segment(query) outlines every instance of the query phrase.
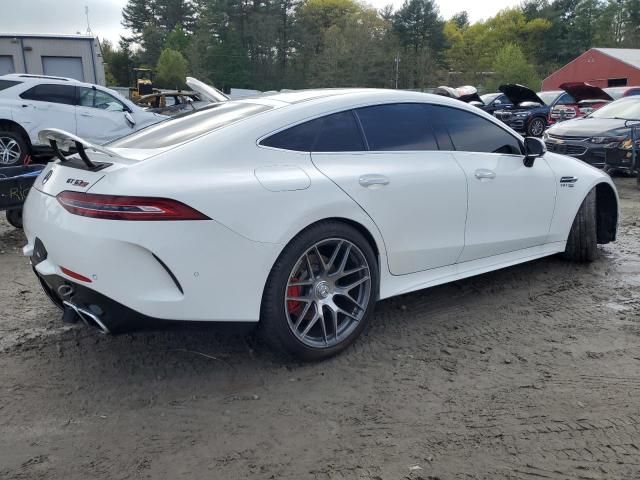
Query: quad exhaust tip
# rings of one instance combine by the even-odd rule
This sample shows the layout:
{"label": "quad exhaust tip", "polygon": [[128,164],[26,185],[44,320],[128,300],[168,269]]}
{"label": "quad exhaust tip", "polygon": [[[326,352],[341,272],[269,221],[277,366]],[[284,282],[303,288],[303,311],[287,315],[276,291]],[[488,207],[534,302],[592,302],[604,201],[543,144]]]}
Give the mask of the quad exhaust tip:
{"label": "quad exhaust tip", "polygon": [[91,327],[96,327],[102,333],[107,334],[112,333],[98,315],[87,309],[74,304],[67,300],[63,300],[64,309],[63,316],[63,322],[68,323],[75,323],[78,318],[83,321],[84,324]]}

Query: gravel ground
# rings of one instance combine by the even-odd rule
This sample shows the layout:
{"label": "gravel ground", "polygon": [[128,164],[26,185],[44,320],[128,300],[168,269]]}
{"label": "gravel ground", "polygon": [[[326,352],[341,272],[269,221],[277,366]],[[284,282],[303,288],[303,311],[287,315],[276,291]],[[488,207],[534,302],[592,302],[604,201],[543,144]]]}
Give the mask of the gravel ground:
{"label": "gravel ground", "polygon": [[255,346],[252,340],[222,327],[181,329],[107,337],[81,326],[62,326],[58,312],[39,290],[26,259],[19,255],[23,235],[0,222],[0,398],[0,478],[15,479],[373,479],[640,479],[640,193],[632,179],[618,179],[623,217],[617,243],[603,247],[601,259],[590,265],[577,265],[550,258],[380,302],[371,328],[343,355],[320,364],[288,364]]}

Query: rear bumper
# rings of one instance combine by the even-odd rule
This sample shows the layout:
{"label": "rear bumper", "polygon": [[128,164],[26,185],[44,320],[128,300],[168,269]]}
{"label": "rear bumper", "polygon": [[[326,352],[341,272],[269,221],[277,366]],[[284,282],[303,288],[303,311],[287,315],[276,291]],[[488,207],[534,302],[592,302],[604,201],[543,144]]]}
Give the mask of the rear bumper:
{"label": "rear bumper", "polygon": [[[36,272],[54,290],[60,285],[61,279],[74,285],[81,294],[81,303],[91,305],[93,300],[85,297],[99,296],[96,305],[106,305],[126,318],[136,317],[167,320],[253,322],[258,321],[262,294],[269,272],[281,250],[281,245],[251,241],[214,221],[136,222],[101,220],[73,215],[64,210],[53,196],[32,189],[25,203],[24,225],[28,243],[24,248],[24,254],[31,257],[36,249],[36,240],[42,243],[47,253],[46,258],[33,261]],[[69,271],[81,275],[85,281],[69,275]]]}
{"label": "rear bumper", "polygon": [[42,276],[34,269],[35,273],[45,293],[56,306],[63,310],[70,308],[84,321],[92,326],[100,328],[104,333],[118,333],[153,326],[157,326],[161,319],[152,318],[135,311],[91,289],[57,275]]}

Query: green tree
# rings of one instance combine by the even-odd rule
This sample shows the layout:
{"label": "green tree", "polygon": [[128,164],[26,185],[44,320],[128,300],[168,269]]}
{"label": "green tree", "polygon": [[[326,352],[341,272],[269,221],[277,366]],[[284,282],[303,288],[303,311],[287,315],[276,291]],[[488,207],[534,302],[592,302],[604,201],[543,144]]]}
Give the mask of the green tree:
{"label": "green tree", "polygon": [[159,58],[156,69],[156,85],[162,88],[184,88],[188,67],[188,63],[181,53],[175,50],[169,49],[164,49]]}
{"label": "green tree", "polygon": [[497,53],[493,67],[493,75],[488,84],[489,89],[493,91],[497,91],[497,87],[501,84],[508,83],[516,83],[524,85],[536,90],[540,87],[540,80],[533,67],[527,60],[521,49],[516,45],[512,43],[506,43]]}
{"label": "green tree", "polygon": [[403,60],[401,69],[402,85],[412,88],[425,88],[436,79],[435,70],[443,64],[445,47],[444,22],[440,16],[438,8],[433,0],[405,0],[404,4],[394,15],[393,26],[400,44],[403,48]]}

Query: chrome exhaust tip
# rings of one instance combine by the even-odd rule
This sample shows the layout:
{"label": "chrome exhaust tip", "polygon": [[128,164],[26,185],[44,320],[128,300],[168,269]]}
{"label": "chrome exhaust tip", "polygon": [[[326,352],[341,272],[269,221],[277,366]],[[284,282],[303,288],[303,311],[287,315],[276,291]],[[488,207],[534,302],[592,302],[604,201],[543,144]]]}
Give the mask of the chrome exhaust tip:
{"label": "chrome exhaust tip", "polygon": [[88,309],[78,306],[66,300],[63,300],[64,307],[66,307],[65,312],[69,309],[73,311],[85,324],[85,325],[98,328],[102,333],[107,334],[111,333],[109,329],[99,317],[99,316],[92,312]]}

